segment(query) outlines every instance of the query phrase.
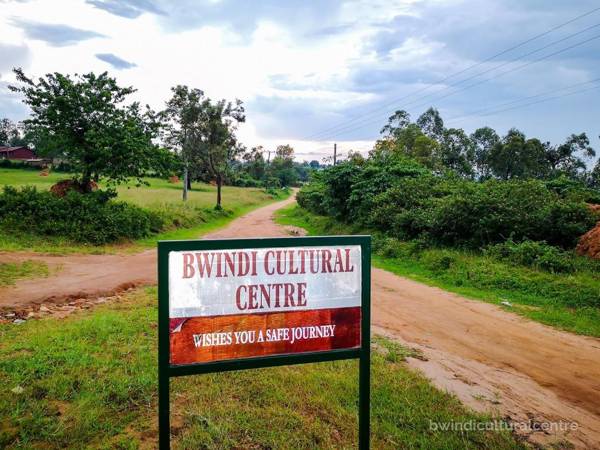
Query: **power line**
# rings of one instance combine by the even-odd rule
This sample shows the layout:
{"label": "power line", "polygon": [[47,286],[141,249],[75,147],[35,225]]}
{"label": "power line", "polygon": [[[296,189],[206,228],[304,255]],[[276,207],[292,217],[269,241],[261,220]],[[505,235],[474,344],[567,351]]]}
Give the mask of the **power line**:
{"label": "power line", "polygon": [[386,109],[387,107],[412,96],[430,89],[434,86],[457,76],[469,70],[479,66],[496,58],[512,51],[551,33],[572,23],[578,20],[588,16],[600,10],[600,6],[584,13],[558,25],[553,27],[546,31],[532,37],[513,46],[491,56],[481,61],[471,65],[459,71],[453,73],[443,78],[436,82],[411,93],[400,97],[395,98],[379,106],[368,111],[364,114],[352,118],[345,122],[308,135],[304,140],[308,140],[315,137],[336,129],[340,127],[361,119],[376,112]]}
{"label": "power line", "polygon": [[508,102],[504,102],[490,107],[489,106],[472,112],[458,116],[451,117],[444,122],[448,123],[467,117],[478,115],[484,115],[485,117],[487,111],[492,110],[497,108],[511,105],[525,101],[530,100],[541,97],[544,97],[550,94],[554,94],[558,92],[567,90],[572,89],[576,87],[598,82],[600,82],[600,78],[596,78],[591,80],[571,85],[561,88],[543,92],[535,95],[519,98]]}
{"label": "power line", "polygon": [[[592,37],[544,56],[535,60],[522,64],[488,78],[473,83],[444,95],[433,100],[434,103],[444,99],[487,82],[516,71],[549,58],[565,52],[579,46],[600,38],[600,34],[599,34]],[[336,134],[329,136],[332,139],[337,137],[351,129],[363,128],[365,126],[379,122],[383,120],[381,116],[361,124],[355,125],[349,125],[338,130]],[[416,104],[413,103],[417,100],[407,103],[403,106],[422,107],[433,102],[430,100]]]}
{"label": "power line", "polygon": [[[503,63],[483,71],[477,73],[467,78],[460,80],[441,89],[437,92],[433,93],[407,103],[404,105],[409,105],[419,100],[422,100],[429,97],[434,96],[452,87],[455,87],[465,82],[473,79],[518,61],[524,58],[540,52],[548,48],[577,36],[595,28],[600,27],[600,23],[598,23],[582,30],[552,42],[544,46],[520,56],[510,61],[506,61]],[[533,61],[538,62],[541,60]],[[545,57],[541,59],[547,58]]]}
{"label": "power line", "polygon": [[[502,112],[523,108],[528,107],[533,105],[550,101],[562,98],[587,92],[595,90],[600,88],[600,84],[587,88],[578,90],[560,95],[557,95],[531,102],[506,108],[496,110],[492,110],[483,114],[474,113],[461,116],[449,119],[448,121],[451,121],[471,116],[480,115],[483,117],[498,114]],[[360,149],[359,152],[371,150],[369,149]],[[528,97],[518,100],[518,101],[522,101]],[[588,84],[591,82],[581,83],[582,84]],[[540,97],[538,95],[531,97]],[[514,101],[507,103],[515,103]]]}
{"label": "power line", "polygon": [[574,95],[595,90],[600,88],[600,84],[591,87],[564,94],[541,99],[537,101],[531,102],[524,104],[498,110],[483,114],[480,116],[488,116],[511,110],[522,108],[549,101]]}

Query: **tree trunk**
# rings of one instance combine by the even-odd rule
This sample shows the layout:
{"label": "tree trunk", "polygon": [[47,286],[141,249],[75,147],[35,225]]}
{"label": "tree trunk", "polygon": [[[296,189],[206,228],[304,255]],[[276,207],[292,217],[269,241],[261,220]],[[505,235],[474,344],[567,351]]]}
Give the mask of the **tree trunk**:
{"label": "tree trunk", "polygon": [[220,174],[218,174],[216,178],[217,184],[217,200],[216,209],[220,210],[221,208],[222,210],[221,201],[221,194],[222,182],[222,178]]}
{"label": "tree trunk", "polygon": [[190,191],[192,190],[192,182],[191,178],[188,173],[187,182],[187,190]]}
{"label": "tree trunk", "polygon": [[83,193],[89,193],[92,191],[91,184],[91,173],[85,171],[82,176],[81,183],[81,189]]}
{"label": "tree trunk", "polygon": [[183,201],[187,201],[188,195],[188,170],[187,166],[184,167],[183,180]]}

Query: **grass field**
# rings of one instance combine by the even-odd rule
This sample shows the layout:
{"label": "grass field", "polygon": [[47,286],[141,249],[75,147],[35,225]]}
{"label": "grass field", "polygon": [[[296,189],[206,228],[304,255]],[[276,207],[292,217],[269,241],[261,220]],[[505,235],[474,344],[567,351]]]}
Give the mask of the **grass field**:
{"label": "grass field", "polygon": [[[555,274],[526,267],[517,266],[476,253],[459,250],[433,248],[419,251],[409,244],[398,243],[394,249],[384,249],[373,254],[373,264],[390,272],[469,297],[497,304],[504,308],[545,324],[580,334],[600,337],[600,308],[580,305],[600,304],[600,275],[591,270],[570,274]],[[326,217],[313,214],[295,205],[278,211],[276,218],[279,223],[303,227],[310,235],[331,234],[354,234],[365,232]],[[378,236],[374,236],[374,247],[377,247]],[[502,306],[507,300],[513,306]]]}
{"label": "grass field", "polygon": [[[62,448],[119,449],[156,448],[157,359],[156,348],[156,288],[147,288],[126,293],[119,302],[102,305],[91,311],[76,312],[65,319],[46,318],[17,325],[0,323],[0,449]],[[358,369],[356,360],[178,378],[172,382],[172,416],[174,448],[191,449],[256,448],[355,449],[357,438]],[[406,368],[403,359],[414,352],[377,337],[372,362],[372,447],[379,449],[417,448],[438,449],[505,449],[522,448],[507,432],[474,431],[452,432],[431,429],[430,422],[489,421],[489,417],[470,412],[454,397],[431,386],[425,378]]]}
{"label": "grass field", "polygon": [[[148,186],[137,187],[133,184],[118,186],[118,199],[133,203],[139,206],[171,215],[178,218],[180,225],[157,235],[131,243],[102,246],[85,245],[74,243],[58,237],[50,237],[10,232],[6,230],[0,230],[0,251],[32,250],[50,253],[102,253],[120,251],[136,251],[156,245],[156,240],[167,239],[184,239],[195,238],[202,234],[222,226],[237,217],[253,209],[284,198],[289,194],[282,191],[275,197],[262,189],[225,186],[222,191],[224,212],[215,212],[213,208],[216,201],[216,187],[208,184],[194,182],[187,202],[181,201],[182,189],[181,183],[173,184],[161,179],[147,178]],[[52,173],[47,177],[41,177],[37,171],[0,168],[0,189],[5,185],[19,186],[32,185],[41,190],[48,189],[58,181],[69,178],[69,174],[61,173]]]}

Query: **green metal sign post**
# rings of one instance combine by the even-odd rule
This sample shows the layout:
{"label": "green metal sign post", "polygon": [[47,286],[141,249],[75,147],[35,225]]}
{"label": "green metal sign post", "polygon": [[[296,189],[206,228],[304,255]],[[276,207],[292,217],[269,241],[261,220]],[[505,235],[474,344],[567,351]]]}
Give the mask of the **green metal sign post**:
{"label": "green metal sign post", "polygon": [[[159,296],[158,337],[158,374],[159,390],[158,403],[159,449],[166,450],[170,449],[170,378],[173,377],[288,365],[350,359],[359,359],[359,449],[366,450],[370,448],[370,334],[371,236],[326,236],[321,237],[267,238],[210,240],[164,241],[158,242],[158,292]],[[170,348],[169,266],[169,252],[276,248],[346,246],[361,246],[361,291],[360,346],[356,348],[340,349],[262,356],[180,365],[171,365]]]}

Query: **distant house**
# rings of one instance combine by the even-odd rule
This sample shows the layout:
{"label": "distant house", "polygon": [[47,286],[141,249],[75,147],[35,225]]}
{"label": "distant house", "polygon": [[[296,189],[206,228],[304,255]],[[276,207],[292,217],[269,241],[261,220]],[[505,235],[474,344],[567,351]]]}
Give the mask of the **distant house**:
{"label": "distant house", "polygon": [[4,147],[0,146],[0,158],[2,159],[19,160],[23,161],[28,160],[33,160],[37,159],[37,158],[33,150],[32,150],[26,146]]}
{"label": "distant house", "polygon": [[51,164],[52,160],[44,158],[38,158],[33,150],[26,146],[16,146],[10,147],[0,146],[0,159],[18,161],[34,167],[44,168]]}

